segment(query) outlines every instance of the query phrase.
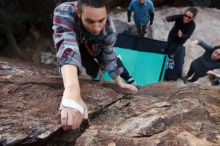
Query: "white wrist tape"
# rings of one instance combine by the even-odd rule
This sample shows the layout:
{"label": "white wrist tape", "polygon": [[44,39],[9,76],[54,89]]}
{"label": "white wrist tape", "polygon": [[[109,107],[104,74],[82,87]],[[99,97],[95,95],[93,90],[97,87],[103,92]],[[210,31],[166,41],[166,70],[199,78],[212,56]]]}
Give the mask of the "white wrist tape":
{"label": "white wrist tape", "polygon": [[69,99],[62,99],[59,110],[61,111],[62,109],[66,107],[71,108],[78,110],[81,114],[84,114],[84,108],[79,104],[73,100]]}

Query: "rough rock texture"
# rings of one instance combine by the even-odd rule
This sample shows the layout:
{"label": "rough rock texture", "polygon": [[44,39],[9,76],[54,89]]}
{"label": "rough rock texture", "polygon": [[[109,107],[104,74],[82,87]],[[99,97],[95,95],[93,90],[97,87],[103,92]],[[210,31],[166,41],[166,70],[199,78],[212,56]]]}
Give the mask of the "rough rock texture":
{"label": "rough rock texture", "polygon": [[176,84],[176,82],[162,82],[157,84],[153,84],[139,90],[136,95],[129,95],[124,91],[114,87],[112,83],[94,83],[87,77],[80,78],[82,97],[88,105],[89,113],[89,124],[85,122],[80,130],[69,132],[64,132],[60,129],[58,109],[63,89],[61,78],[56,73],[56,69],[46,66],[37,66],[32,64],[0,58],[0,145],[29,146],[68,146],[72,145],[81,146],[123,146],[127,145],[132,146],[192,146],[220,146],[220,104],[219,87],[202,86],[194,84],[181,86]]}
{"label": "rough rock texture", "polygon": [[[60,119],[58,110],[63,90],[62,80],[57,74],[57,69],[46,66],[38,66],[31,64],[14,60],[4,59],[6,58],[0,58],[0,128],[0,146],[3,145],[36,145],[36,146],[49,144],[58,145],[68,144],[69,141],[72,146],[75,137],[79,135],[80,131],[72,132],[64,132],[60,129]],[[85,77],[81,79],[81,84],[82,98],[84,98],[88,106],[90,117],[99,112],[105,107],[123,97],[122,94],[116,92],[126,93],[126,91],[114,90],[110,89],[113,88],[111,84],[106,84],[102,85],[92,82]],[[81,130],[84,130],[83,126]]]}
{"label": "rough rock texture", "polygon": [[63,90],[63,86],[60,78],[56,74],[56,70],[49,69],[18,61],[14,60],[9,60],[4,58],[0,58],[0,124],[0,139],[1,143],[9,144],[16,143],[32,143],[38,139],[42,139],[48,136],[59,129],[59,116],[58,109],[60,98],[62,94]]}
{"label": "rough rock texture", "polygon": [[198,86],[193,85],[184,87],[176,86],[175,82],[162,82],[162,83],[151,85],[145,88],[139,90],[138,94],[133,96],[121,99],[107,108],[95,118],[90,120],[90,127],[77,139],[76,146],[105,146],[109,145],[126,146],[126,145],[133,146],[201,146],[220,146],[220,114],[219,116],[220,108],[220,104],[219,87],[215,88]]}

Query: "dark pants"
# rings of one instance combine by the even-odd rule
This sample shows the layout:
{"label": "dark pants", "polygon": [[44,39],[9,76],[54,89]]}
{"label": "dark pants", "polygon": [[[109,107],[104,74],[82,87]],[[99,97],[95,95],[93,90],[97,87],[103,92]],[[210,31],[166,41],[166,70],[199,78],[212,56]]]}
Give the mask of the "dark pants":
{"label": "dark pants", "polygon": [[126,81],[132,77],[129,75],[129,73],[123,64],[120,58],[117,58],[117,63],[118,67],[122,67],[123,69],[123,71],[121,75],[120,76]]}
{"label": "dark pants", "polygon": [[[86,48],[80,48],[80,49],[82,64],[85,68],[86,69],[86,73],[93,78],[97,77],[98,74],[101,67],[102,57],[102,56],[100,53],[98,56],[94,57],[89,54]],[[120,76],[126,81],[130,78],[132,77],[129,74],[129,73],[125,67],[122,62],[118,57],[117,59],[117,63],[118,67],[122,67],[123,69],[123,71],[121,75]]]}
{"label": "dark pants", "polygon": [[183,40],[178,40],[170,34],[169,34],[166,47],[166,52],[170,58],[171,55],[175,56],[175,52],[176,53],[178,49],[182,47],[186,40],[185,39]]}
{"label": "dark pants", "polygon": [[98,62],[101,62],[102,58],[101,59],[101,54],[96,57],[91,56],[88,52],[86,48],[80,47],[80,52],[81,56],[82,64],[85,68],[86,69],[86,73],[93,78],[95,78],[96,77],[98,73],[100,68],[100,63]]}
{"label": "dark pants", "polygon": [[174,56],[178,49],[179,48],[181,48],[183,44],[175,43],[177,42],[168,41],[166,47],[166,53],[167,53],[169,57],[173,55]]}
{"label": "dark pants", "polygon": [[[200,77],[203,77],[201,76],[195,72],[194,68],[192,67],[192,65],[190,67],[189,71],[188,71],[186,78],[188,78],[192,76],[192,78],[190,80],[188,80],[189,82],[194,82],[194,81],[197,81]],[[192,75],[193,75],[193,76]]]}
{"label": "dark pants", "polygon": [[[167,68],[165,73],[164,80],[177,80],[181,75],[184,62],[185,52],[185,47],[181,46],[181,48],[180,46],[178,50],[177,48],[177,51],[173,59],[170,59],[168,60],[168,68]],[[169,62],[170,60],[172,61],[170,62]]]}
{"label": "dark pants", "polygon": [[144,25],[136,25],[136,27],[138,35],[144,37],[144,36],[146,33],[146,27],[148,26]]}

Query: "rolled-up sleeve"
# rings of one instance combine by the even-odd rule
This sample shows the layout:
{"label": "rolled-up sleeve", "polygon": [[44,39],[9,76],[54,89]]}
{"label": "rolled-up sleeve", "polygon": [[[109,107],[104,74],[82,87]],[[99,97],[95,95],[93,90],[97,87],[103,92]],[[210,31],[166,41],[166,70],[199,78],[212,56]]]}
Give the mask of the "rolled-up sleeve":
{"label": "rolled-up sleeve", "polygon": [[172,22],[178,20],[176,19],[181,19],[182,15],[171,15],[173,16],[168,16],[164,18],[169,22]]}
{"label": "rolled-up sleeve", "polygon": [[105,70],[108,72],[111,77],[111,78],[115,79],[116,77],[122,73],[123,69],[123,68],[117,66],[116,55],[114,49],[114,45],[116,41],[116,32],[115,27],[111,18],[109,16],[108,20],[107,25],[104,30],[106,34],[103,40],[103,61],[105,66]]}
{"label": "rolled-up sleeve", "polygon": [[75,13],[75,9],[76,10],[74,5],[69,3],[64,3],[62,4],[57,6],[54,11],[53,23],[53,27],[52,28],[54,32],[53,34],[53,38],[55,45],[55,47],[57,52],[56,54],[57,58],[57,62],[59,69],[62,65],[67,64],[71,64],[77,66],[79,72],[82,68],[81,57],[79,50],[78,44],[76,38],[76,33],[74,29],[73,25],[75,22],[74,17]]}

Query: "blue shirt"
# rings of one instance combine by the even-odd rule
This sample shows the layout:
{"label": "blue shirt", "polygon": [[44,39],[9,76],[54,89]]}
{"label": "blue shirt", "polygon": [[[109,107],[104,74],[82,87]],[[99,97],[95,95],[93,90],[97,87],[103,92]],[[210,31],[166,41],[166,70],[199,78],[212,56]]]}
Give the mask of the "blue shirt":
{"label": "blue shirt", "polygon": [[147,25],[150,19],[150,15],[148,14],[153,13],[154,13],[154,8],[153,4],[151,0],[145,0],[144,4],[140,4],[138,0],[132,0],[128,7],[128,11],[134,11],[134,21],[136,25]]}

